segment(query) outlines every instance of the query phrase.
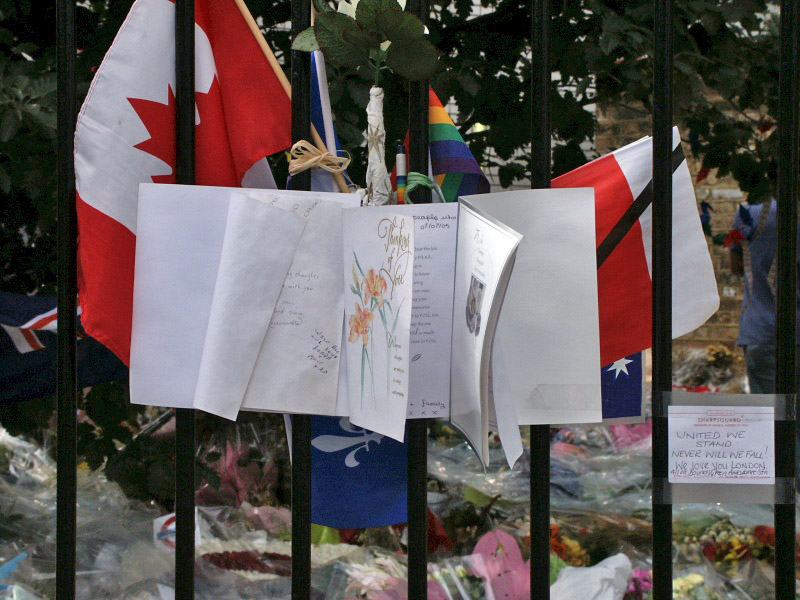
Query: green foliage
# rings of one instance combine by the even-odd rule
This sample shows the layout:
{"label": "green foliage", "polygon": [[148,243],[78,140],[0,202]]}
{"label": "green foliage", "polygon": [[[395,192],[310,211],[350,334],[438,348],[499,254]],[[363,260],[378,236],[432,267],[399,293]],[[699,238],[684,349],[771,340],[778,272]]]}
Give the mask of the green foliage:
{"label": "green foliage", "polygon": [[[359,0],[355,10],[355,18],[341,12],[325,11],[318,15],[313,26],[299,34],[292,44],[292,50],[308,51],[321,50],[328,64],[336,67],[369,68],[377,86],[382,71],[387,67],[397,75],[411,81],[427,79],[433,76],[439,68],[439,52],[425,37],[425,27],[417,17],[403,10],[396,0]],[[387,50],[386,45],[387,41],[391,43]],[[310,32],[315,36],[313,41]]]}

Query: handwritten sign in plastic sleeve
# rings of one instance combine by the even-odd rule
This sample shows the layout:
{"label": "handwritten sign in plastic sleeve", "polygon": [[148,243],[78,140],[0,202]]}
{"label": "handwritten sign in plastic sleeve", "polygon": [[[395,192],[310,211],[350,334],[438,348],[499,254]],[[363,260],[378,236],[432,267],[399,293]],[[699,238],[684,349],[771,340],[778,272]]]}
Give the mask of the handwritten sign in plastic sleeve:
{"label": "handwritten sign in plastic sleeve", "polygon": [[719,406],[668,406],[669,447],[669,483],[759,484],[775,484],[774,425],[774,407]]}

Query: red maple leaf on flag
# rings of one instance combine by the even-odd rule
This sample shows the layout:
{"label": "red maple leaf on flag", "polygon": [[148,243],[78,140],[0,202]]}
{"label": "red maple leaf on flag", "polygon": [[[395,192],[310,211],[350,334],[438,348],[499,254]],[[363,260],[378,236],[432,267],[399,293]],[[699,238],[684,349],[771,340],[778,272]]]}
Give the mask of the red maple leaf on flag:
{"label": "red maple leaf on flag", "polygon": [[175,141],[176,101],[172,87],[168,85],[168,104],[163,104],[156,101],[134,98],[128,98],[129,102],[150,134],[150,138],[133,146],[161,160],[170,167],[172,173],[165,175],[152,175],[151,177],[154,183],[175,183],[176,146]]}
{"label": "red maple leaf on flag", "polygon": [[[224,116],[218,78],[215,77],[207,93],[195,92],[195,99],[199,121],[195,126],[196,142],[197,184],[236,187],[241,185],[233,164]],[[155,157],[167,164],[172,171],[168,174],[151,176],[152,182],[161,184],[175,183],[176,149],[175,139],[176,117],[176,106],[175,95],[172,87],[168,85],[168,100],[166,104],[146,99],[128,98],[129,102],[150,135],[148,139],[133,146]]]}

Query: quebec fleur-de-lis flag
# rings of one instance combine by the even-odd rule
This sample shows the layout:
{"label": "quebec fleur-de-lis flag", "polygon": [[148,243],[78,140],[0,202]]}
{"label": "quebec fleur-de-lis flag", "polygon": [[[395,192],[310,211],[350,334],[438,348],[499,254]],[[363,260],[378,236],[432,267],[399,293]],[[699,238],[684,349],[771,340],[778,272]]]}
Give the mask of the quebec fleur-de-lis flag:
{"label": "quebec fleur-de-lis flag", "polygon": [[312,523],[343,529],[373,527],[407,522],[407,448],[404,444],[385,436],[354,426],[345,418],[316,416],[312,420]]}
{"label": "quebec fleur-de-lis flag", "polygon": [[[108,347],[125,363],[129,361],[138,193],[139,183],[175,183],[175,4],[169,0],[136,0],[95,76],[77,120],[75,141],[75,159],[79,237],[79,292],[84,327],[88,333]],[[196,176],[200,185],[263,187],[276,187],[265,157],[291,145],[291,108],[287,93],[254,34],[250,16],[241,0],[195,0]]]}

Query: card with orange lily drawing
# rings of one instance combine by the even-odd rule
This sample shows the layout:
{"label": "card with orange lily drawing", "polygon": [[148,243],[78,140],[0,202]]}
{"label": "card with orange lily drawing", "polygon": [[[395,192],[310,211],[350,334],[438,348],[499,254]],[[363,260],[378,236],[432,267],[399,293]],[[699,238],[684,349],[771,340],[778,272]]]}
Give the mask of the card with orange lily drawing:
{"label": "card with orange lily drawing", "polygon": [[347,335],[344,351],[346,356],[347,401],[351,422],[359,426],[378,431],[398,440],[403,441],[409,389],[409,355],[414,253],[414,225],[412,216],[359,209],[344,210],[344,275],[346,283],[345,298],[345,328]]}

